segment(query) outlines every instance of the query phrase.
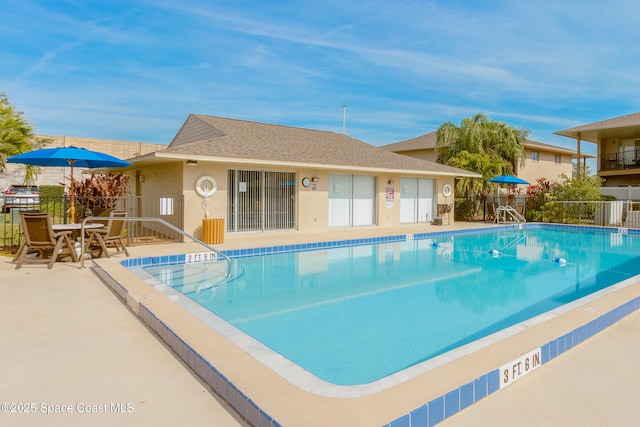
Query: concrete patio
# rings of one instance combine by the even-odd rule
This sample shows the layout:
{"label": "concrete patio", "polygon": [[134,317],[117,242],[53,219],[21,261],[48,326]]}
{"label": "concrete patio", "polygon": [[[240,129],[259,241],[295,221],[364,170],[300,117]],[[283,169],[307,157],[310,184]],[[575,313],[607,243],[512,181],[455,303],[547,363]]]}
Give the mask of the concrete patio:
{"label": "concrete patio", "polygon": [[[3,404],[0,425],[25,426],[37,425],[58,426],[201,425],[232,426],[243,425],[226,403],[218,399],[128,308],[116,295],[95,276],[90,268],[80,269],[78,264],[58,262],[51,271],[44,266],[27,266],[15,271],[10,258],[0,256],[0,320],[4,326],[0,333],[0,351],[3,369],[0,390]],[[636,312],[503,390],[492,395],[440,424],[444,426],[532,426],[537,425],[568,426],[603,425],[636,426],[640,410],[636,402],[639,393],[640,375],[637,363],[640,358],[640,314]],[[146,255],[166,249],[161,246],[131,247],[133,255]],[[229,247],[247,243],[237,242],[223,245]],[[7,408],[17,410],[23,413],[7,413]]]}

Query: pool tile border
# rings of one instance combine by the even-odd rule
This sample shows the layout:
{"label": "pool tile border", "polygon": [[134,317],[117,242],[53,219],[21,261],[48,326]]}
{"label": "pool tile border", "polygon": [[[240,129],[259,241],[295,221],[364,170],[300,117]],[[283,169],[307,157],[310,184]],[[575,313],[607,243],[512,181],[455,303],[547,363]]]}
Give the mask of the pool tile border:
{"label": "pool tile border", "polygon": [[253,426],[281,427],[280,423],[263,410],[251,399],[247,396],[204,357],[188,344],[141,302],[134,297],[115,279],[106,271],[94,263],[94,269],[104,282],[108,284],[119,296],[125,300],[134,313],[162,339],[181,359],[196,374],[222,399],[228,403],[244,421]]}
{"label": "pool tile border", "polygon": [[[614,227],[601,227],[544,223],[529,223],[525,224],[513,224],[505,226],[497,226],[478,229],[469,229],[442,231],[366,238],[341,240],[300,244],[283,245],[229,250],[220,251],[230,258],[241,258],[273,254],[316,250],[384,243],[403,242],[409,240],[419,240],[442,237],[454,237],[458,235],[488,233],[498,231],[513,230],[544,227],[554,229],[576,229],[605,232],[621,232],[627,234],[640,234],[640,230]],[[185,254],[124,259],[120,264],[124,267],[141,267],[153,265],[181,263],[185,261]]]}
{"label": "pool tile border", "polygon": [[[495,369],[439,397],[383,426],[384,427],[430,427],[434,426],[469,406],[500,390],[500,374],[499,369]],[[637,297],[603,314],[591,321],[562,336],[556,338],[539,347],[542,355],[542,367],[557,357],[631,314],[640,309],[640,297]],[[423,422],[425,410],[428,415],[427,423]]]}
{"label": "pool tile border", "polygon": [[[158,318],[141,302],[132,297],[122,285],[98,265],[93,263],[94,269],[100,276],[129,306],[151,329],[155,331],[190,368],[201,378],[249,424],[253,426],[281,426],[278,422],[264,411],[203,357],[183,340]],[[432,400],[386,424],[381,427],[432,427],[490,395],[500,390],[500,369],[496,368]],[[458,235],[540,227],[563,229],[581,228],[591,231],[640,234],[640,230],[632,230],[614,227],[609,228],[574,225],[537,223],[459,230],[397,235],[391,236],[301,244],[222,251],[231,258],[240,258],[261,255],[392,242],[454,236]],[[640,297],[637,297],[603,314],[591,321],[538,347],[541,352],[542,366],[627,316],[640,309]],[[185,254],[128,259],[119,262],[124,268],[184,262]]]}

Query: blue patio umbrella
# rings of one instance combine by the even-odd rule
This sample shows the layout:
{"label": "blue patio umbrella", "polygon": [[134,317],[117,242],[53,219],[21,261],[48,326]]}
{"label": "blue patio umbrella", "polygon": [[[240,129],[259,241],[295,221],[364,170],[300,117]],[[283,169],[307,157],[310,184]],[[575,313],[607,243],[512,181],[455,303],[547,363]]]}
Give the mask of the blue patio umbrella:
{"label": "blue patio umbrella", "polygon": [[491,182],[505,184],[528,184],[530,183],[518,177],[510,175],[501,175],[503,176],[498,176],[490,179],[487,181]]}
{"label": "blue patio umbrella", "polygon": [[92,169],[93,168],[121,168],[130,165],[130,162],[122,160],[107,154],[86,149],[71,146],[67,147],[46,148],[35,150],[7,158],[6,162],[25,164],[39,166],[47,166],[70,167],[70,173],[71,221],[74,222],[75,209],[74,200],[75,196],[74,191],[73,170],[75,166]]}

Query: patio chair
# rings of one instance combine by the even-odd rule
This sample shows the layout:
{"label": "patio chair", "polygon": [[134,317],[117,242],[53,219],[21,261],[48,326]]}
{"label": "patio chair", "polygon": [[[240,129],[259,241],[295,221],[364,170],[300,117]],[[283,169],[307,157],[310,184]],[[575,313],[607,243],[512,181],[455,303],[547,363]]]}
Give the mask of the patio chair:
{"label": "patio chair", "polygon": [[[105,228],[101,230],[104,232],[109,223],[109,218],[114,210],[112,209],[107,209],[96,215],[95,216],[95,217],[99,217],[102,219],[93,219],[88,222],[88,223],[95,224],[100,224]],[[86,231],[85,234],[86,238],[90,238],[90,232]]]}
{"label": "patio chair", "polygon": [[[127,211],[110,211],[109,219],[106,222],[106,226],[102,229],[92,230],[88,231],[88,239],[85,248],[85,253],[90,253],[92,257],[98,257],[105,256],[109,259],[110,255],[107,247],[111,246],[117,250],[111,254],[118,254],[124,252],[128,258],[129,253],[124,242],[125,220],[119,219],[115,220],[111,218],[126,218]],[[102,220],[94,221],[95,222],[102,222]]]}
{"label": "patio chair", "polygon": [[[20,212],[20,222],[22,231],[24,238],[24,243],[21,247],[16,255],[16,269],[21,268],[23,264],[42,263],[48,264],[48,269],[51,269],[56,261],[64,257],[70,256],[73,262],[78,261],[74,248],[69,237],[71,233],[70,231],[58,232],[53,232],[51,216],[47,213]],[[33,257],[26,256],[33,252],[38,252],[39,256]]]}
{"label": "patio chair", "polygon": [[[25,246],[25,243],[24,234],[22,230],[22,227],[20,227],[21,241],[21,243],[13,259],[12,258],[12,262],[16,262]],[[24,214],[28,215],[35,214],[39,214],[43,213],[39,210],[23,210],[25,211],[20,211],[20,214]],[[33,250],[29,252],[39,252],[41,251],[37,251]],[[20,226],[20,221],[19,224]]]}
{"label": "patio chair", "polygon": [[113,209],[106,209],[97,215],[94,216],[101,217],[105,217],[105,219],[94,219],[90,221],[93,223],[97,223],[102,224],[106,227],[108,223],[108,217],[112,215],[111,214],[113,211]]}
{"label": "patio chair", "polygon": [[496,218],[495,205],[492,201],[491,203],[486,203],[486,221],[496,222]]}

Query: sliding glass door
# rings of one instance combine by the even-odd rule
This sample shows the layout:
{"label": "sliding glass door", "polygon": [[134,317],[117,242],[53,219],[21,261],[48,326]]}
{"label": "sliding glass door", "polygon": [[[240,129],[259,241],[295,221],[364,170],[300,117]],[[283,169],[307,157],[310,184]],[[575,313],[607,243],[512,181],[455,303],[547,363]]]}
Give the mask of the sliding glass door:
{"label": "sliding glass door", "polygon": [[255,171],[249,170],[228,170],[228,181],[229,185],[228,198],[227,231],[257,231],[295,229],[296,225],[296,184],[295,173],[287,172]]}
{"label": "sliding glass door", "polygon": [[433,221],[435,201],[435,180],[423,178],[401,178],[400,183],[400,223],[414,223],[429,222]]}
{"label": "sliding glass door", "polygon": [[332,174],[329,177],[329,227],[350,227],[357,226],[374,225],[376,220],[375,208],[376,192],[375,177],[362,175]]}

